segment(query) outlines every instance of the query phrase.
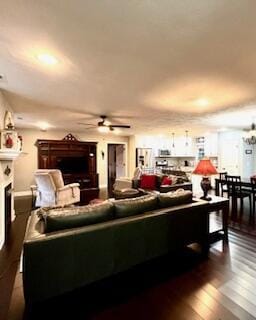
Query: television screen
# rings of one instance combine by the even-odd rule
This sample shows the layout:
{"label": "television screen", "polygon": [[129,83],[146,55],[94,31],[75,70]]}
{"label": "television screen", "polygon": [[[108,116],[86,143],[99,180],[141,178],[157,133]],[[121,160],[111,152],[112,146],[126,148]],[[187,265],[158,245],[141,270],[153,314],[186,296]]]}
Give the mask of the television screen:
{"label": "television screen", "polygon": [[62,157],[58,159],[57,160],[57,168],[63,172],[61,173],[86,173],[88,168],[87,159],[86,157]]}

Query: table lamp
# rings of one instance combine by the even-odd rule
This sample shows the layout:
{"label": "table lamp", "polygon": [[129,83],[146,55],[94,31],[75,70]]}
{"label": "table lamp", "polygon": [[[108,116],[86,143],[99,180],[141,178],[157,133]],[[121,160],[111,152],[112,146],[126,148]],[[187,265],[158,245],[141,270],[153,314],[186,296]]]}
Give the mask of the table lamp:
{"label": "table lamp", "polygon": [[208,192],[211,188],[211,183],[209,177],[211,175],[217,174],[216,168],[213,165],[210,160],[211,159],[204,157],[206,158],[201,159],[193,172],[193,174],[203,175],[202,179],[201,184],[200,184],[204,194],[201,198],[202,199],[208,201],[212,200],[210,199],[212,198],[208,197]]}

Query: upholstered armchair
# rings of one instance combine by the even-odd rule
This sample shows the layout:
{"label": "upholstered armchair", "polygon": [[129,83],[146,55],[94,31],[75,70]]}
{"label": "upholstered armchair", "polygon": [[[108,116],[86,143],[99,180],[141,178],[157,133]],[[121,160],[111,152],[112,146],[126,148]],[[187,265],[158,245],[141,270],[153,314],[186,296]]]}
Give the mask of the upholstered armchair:
{"label": "upholstered armchair", "polygon": [[46,169],[44,170],[37,170],[35,173],[35,179],[37,187],[36,207],[47,207],[64,206],[72,204],[80,201],[80,192],[79,183],[75,183],[64,185],[64,183],[61,171],[56,169]]}
{"label": "upholstered armchair", "polygon": [[128,188],[128,189],[133,188],[133,182],[140,179],[140,177],[142,173],[142,171],[140,167],[137,167],[134,172],[133,177],[121,177],[116,179],[113,188],[114,186],[114,190],[120,190]]}

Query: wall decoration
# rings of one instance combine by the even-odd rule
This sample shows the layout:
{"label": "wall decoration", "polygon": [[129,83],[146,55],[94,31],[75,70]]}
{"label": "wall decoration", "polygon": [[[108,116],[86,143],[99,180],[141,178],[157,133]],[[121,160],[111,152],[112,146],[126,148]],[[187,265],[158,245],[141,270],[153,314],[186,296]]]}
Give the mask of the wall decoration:
{"label": "wall decoration", "polygon": [[70,133],[66,135],[63,139],[65,141],[78,141],[75,136],[74,136]]}
{"label": "wall decoration", "polygon": [[23,140],[22,142],[23,139],[21,135],[18,135],[18,150],[21,151],[22,151],[22,150]]}
{"label": "wall decoration", "polygon": [[18,151],[18,137],[17,132],[10,130],[3,130],[1,133],[1,149],[13,149]]}
{"label": "wall decoration", "polygon": [[15,128],[14,124],[13,115],[10,111],[6,111],[5,113],[4,122],[4,128],[10,130],[14,130]]}
{"label": "wall decoration", "polygon": [[9,176],[11,172],[11,170],[8,165],[7,166],[4,171],[4,173],[5,175]]}

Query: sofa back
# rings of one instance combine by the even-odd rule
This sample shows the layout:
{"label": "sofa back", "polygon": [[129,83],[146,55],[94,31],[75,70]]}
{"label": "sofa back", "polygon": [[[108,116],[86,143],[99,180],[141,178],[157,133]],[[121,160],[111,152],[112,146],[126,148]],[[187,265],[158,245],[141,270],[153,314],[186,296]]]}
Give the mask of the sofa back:
{"label": "sofa back", "polygon": [[75,228],[103,222],[128,216],[140,214],[152,211],[158,208],[163,208],[192,202],[192,193],[193,192],[181,189],[174,192],[169,192],[165,194],[151,193],[135,198],[131,198],[119,200],[109,199],[100,204],[60,208],[42,208],[38,209],[37,213],[44,223],[44,232],[47,233],[65,229]]}
{"label": "sofa back", "polygon": [[29,220],[23,247],[23,281],[25,298],[27,302],[33,302],[43,300],[67,292],[119,272],[126,270],[132,266],[178,249],[183,246],[195,242],[205,242],[207,237],[208,216],[206,212],[208,203],[199,199],[190,203],[163,209],[157,209],[149,212],[73,229],[69,229],[45,234],[40,233],[39,228],[41,222],[37,214],[33,213]]}

